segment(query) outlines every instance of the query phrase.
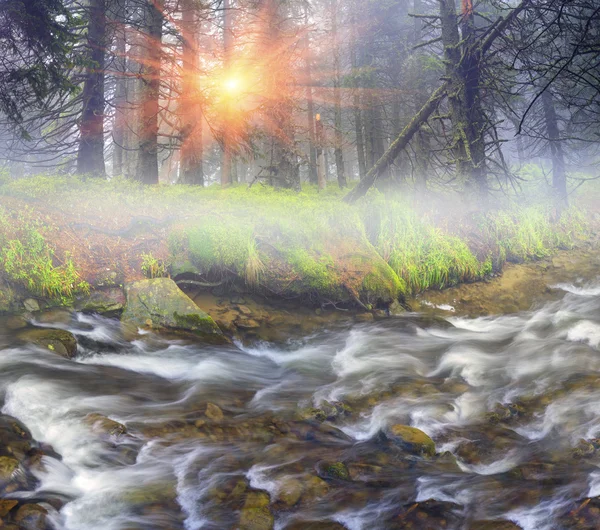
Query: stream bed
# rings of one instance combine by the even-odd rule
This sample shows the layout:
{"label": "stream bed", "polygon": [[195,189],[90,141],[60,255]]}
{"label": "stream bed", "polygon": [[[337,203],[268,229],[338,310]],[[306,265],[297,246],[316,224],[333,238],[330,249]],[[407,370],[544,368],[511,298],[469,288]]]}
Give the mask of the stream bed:
{"label": "stream bed", "polygon": [[[542,300],[526,310],[476,318],[447,312],[444,317],[415,312],[371,322],[340,321],[304,336],[281,341],[217,346],[143,333],[133,342],[123,339],[118,321],[84,314],[32,322],[37,326],[67,329],[78,338],[78,353],[72,361],[49,351],[17,342],[8,320],[0,322],[0,440],[8,417],[17,419],[31,450],[21,460],[21,480],[2,485],[2,497],[42,507],[45,517],[24,517],[11,528],[51,528],[71,530],[240,529],[340,530],[421,529],[542,530],[600,528],[600,282],[595,264],[583,274],[568,270],[562,282],[548,285]],[[393,437],[397,425],[419,428],[435,442],[435,455],[397,442]]]}

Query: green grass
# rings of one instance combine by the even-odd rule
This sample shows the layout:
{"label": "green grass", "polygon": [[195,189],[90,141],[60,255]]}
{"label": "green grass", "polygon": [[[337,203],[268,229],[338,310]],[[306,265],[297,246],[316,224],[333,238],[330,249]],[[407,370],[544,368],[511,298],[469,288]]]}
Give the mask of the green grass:
{"label": "green grass", "polygon": [[41,231],[41,225],[22,214],[16,219],[11,219],[5,211],[0,210],[0,259],[2,263],[1,268],[8,279],[24,287],[29,293],[65,304],[69,302],[75,294],[89,291],[89,285],[81,279],[69,254],[65,253],[61,263],[56,263],[57,257]]}
{"label": "green grass", "polygon": [[[547,257],[557,249],[568,248],[587,234],[586,215],[575,208],[568,209],[557,219],[551,206],[523,200],[524,208],[508,203],[501,209],[483,214],[429,205],[415,210],[405,199],[373,192],[353,207],[341,202],[343,192],[332,186],[323,192],[307,185],[301,193],[257,185],[248,190],[244,185],[223,190],[217,187],[201,188],[180,185],[145,187],[137,183],[115,178],[110,182],[62,177],[38,177],[0,183],[0,194],[21,198],[36,198],[66,212],[74,208],[81,208],[92,222],[101,223],[122,217],[124,212],[156,218],[176,217],[167,239],[172,261],[190,262],[207,278],[225,278],[245,283],[248,289],[275,296],[308,298],[313,301],[351,302],[358,298],[366,306],[431,289],[439,289],[465,282],[477,281],[501,269],[505,261],[519,262]],[[79,288],[72,263],[67,259],[63,265],[55,265],[50,248],[26,230],[17,238],[3,243],[3,252],[8,252],[9,265],[5,272],[13,280],[17,278],[31,290],[63,296]],[[164,275],[164,265],[148,254],[141,260],[145,276]],[[44,274],[25,273],[25,263],[41,262],[44,257]],[[452,203],[457,197],[444,196],[437,202]]]}

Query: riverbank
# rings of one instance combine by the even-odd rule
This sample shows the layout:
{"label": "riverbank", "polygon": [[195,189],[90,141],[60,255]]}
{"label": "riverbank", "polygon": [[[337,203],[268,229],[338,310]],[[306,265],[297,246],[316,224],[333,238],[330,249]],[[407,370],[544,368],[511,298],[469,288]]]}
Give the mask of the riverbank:
{"label": "riverbank", "polygon": [[[457,305],[453,313],[429,306],[433,317],[406,312],[393,318],[371,312],[324,311],[281,301],[266,303],[255,295],[231,296],[187,292],[218,321],[220,311],[236,314],[229,320],[254,319],[263,325],[247,333],[281,332],[245,343],[208,345],[188,336],[146,332],[129,340],[118,320],[60,310],[39,312],[29,317],[0,318],[0,456],[3,466],[0,521],[8,528],[62,528],[66,530],[224,528],[251,530],[347,530],[371,528],[399,529],[540,530],[598,528],[600,502],[597,469],[600,395],[598,353],[600,332],[597,272],[600,256],[595,249],[558,252],[551,259],[507,267],[505,276],[457,288],[456,296],[479,289],[479,301],[490,313],[486,319],[459,316],[469,308]],[[529,283],[542,285],[539,292],[526,294],[540,306],[510,315],[500,314],[500,289],[517,291]],[[431,296],[451,296],[452,290],[425,293],[407,302],[432,301]],[[72,339],[61,352],[58,345],[69,335]],[[546,289],[561,281],[560,289]]]}
{"label": "riverbank", "polygon": [[538,204],[517,206],[509,204],[485,213],[470,209],[455,196],[434,197],[425,204],[374,194],[354,207],[341,203],[339,190],[293,192],[268,188],[200,189],[185,186],[146,188],[128,181],[101,182],[51,177],[4,182],[0,187],[0,253],[2,257],[0,311],[11,312],[33,307],[54,305],[84,307],[91,296],[98,311],[115,311],[122,303],[122,286],[139,279],[170,276],[183,288],[198,288],[219,298],[254,295],[270,300],[291,301],[299,306],[329,310],[385,311],[422,292],[485,279],[501,272],[506,262],[523,262],[550,257],[555,250],[572,248],[592,238],[591,216],[576,207],[566,210],[558,220],[552,208]]}

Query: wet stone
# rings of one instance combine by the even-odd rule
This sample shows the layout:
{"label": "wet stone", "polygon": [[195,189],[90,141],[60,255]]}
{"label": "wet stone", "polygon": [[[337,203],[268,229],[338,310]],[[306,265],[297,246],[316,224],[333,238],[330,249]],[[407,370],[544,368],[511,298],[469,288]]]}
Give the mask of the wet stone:
{"label": "wet stone", "polygon": [[347,481],[351,480],[349,470],[343,462],[328,462],[322,461],[317,464],[316,468],[319,476],[324,479],[335,479]]}
{"label": "wet stone", "polygon": [[269,508],[270,499],[267,493],[261,492],[250,492],[247,496],[243,507],[240,514],[239,526],[239,530],[272,530],[274,527],[274,517]]}
{"label": "wet stone", "polygon": [[47,516],[48,512],[47,509],[37,504],[25,504],[19,508],[14,518],[15,522],[19,524],[19,526],[25,530],[45,530],[48,528],[47,521]]}
{"label": "wet stone", "polygon": [[414,454],[426,456],[434,456],[436,451],[434,442],[427,434],[416,428],[404,425],[397,424],[390,427],[385,433],[386,437],[396,445],[409,452]]}
{"label": "wet stone", "polygon": [[20,332],[17,336],[20,340],[34,344],[38,346],[49,350],[67,359],[72,359],[75,355],[77,351],[77,342],[73,334],[67,331],[58,329],[33,329]]}
{"label": "wet stone", "polygon": [[205,415],[207,418],[215,422],[219,422],[223,420],[224,416],[222,410],[216,405],[212,403],[208,403],[206,408]]}
{"label": "wet stone", "polygon": [[98,413],[90,413],[84,418],[84,422],[90,426],[94,433],[114,436],[126,434],[127,430],[125,426]]}

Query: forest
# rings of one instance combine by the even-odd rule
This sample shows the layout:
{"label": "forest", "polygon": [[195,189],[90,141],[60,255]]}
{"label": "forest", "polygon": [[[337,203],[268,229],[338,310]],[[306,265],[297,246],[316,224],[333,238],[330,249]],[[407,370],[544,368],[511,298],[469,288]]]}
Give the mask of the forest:
{"label": "forest", "polygon": [[0,0],[0,529],[19,530],[598,530],[600,517],[600,0]]}
{"label": "forest", "polygon": [[520,191],[525,185],[536,185],[566,204],[570,191],[594,173],[597,160],[599,98],[599,7],[594,0],[461,1],[346,1],[334,0],[162,1],[122,0],[58,1],[6,0],[1,9],[1,156],[12,178],[45,172],[103,178],[123,177],[145,183],[208,185],[264,182],[277,187],[300,189],[303,184],[353,189],[345,200],[354,201],[372,187],[418,191],[447,189],[471,194],[479,200]]}

